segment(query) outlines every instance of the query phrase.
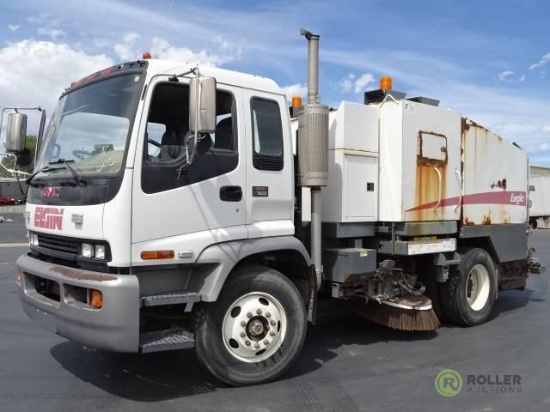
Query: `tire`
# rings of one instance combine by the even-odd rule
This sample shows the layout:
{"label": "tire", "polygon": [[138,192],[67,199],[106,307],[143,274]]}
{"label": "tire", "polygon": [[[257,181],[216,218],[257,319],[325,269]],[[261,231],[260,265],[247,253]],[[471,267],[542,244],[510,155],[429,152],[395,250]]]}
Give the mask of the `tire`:
{"label": "tire", "polygon": [[299,355],[306,336],[306,311],[303,299],[296,287],[290,280],[275,270],[261,266],[246,266],[236,270],[227,281],[216,303],[203,304],[197,315],[195,335],[197,356],[200,362],[218,379],[228,384],[236,386],[250,385],[268,382],[275,379],[283,373]]}
{"label": "tire", "polygon": [[458,267],[451,271],[449,279],[444,283],[440,285],[441,289],[442,305],[447,319],[455,324],[465,326],[474,326],[484,323],[490,316],[493,308],[496,294],[496,275],[493,261],[485,250],[477,248],[467,250],[463,255]]}
{"label": "tire", "polygon": [[533,219],[535,218],[529,220],[529,225],[530,225],[532,229],[536,229],[538,225],[537,219]]}

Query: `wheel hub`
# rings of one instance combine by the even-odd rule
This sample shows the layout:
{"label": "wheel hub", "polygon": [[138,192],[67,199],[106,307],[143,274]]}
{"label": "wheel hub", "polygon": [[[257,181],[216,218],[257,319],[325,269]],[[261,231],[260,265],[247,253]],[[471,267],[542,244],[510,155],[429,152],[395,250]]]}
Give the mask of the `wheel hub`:
{"label": "wheel hub", "polygon": [[248,323],[246,327],[246,335],[250,338],[254,340],[260,340],[264,338],[269,330],[269,325],[266,319],[261,317],[256,317],[251,319]]}

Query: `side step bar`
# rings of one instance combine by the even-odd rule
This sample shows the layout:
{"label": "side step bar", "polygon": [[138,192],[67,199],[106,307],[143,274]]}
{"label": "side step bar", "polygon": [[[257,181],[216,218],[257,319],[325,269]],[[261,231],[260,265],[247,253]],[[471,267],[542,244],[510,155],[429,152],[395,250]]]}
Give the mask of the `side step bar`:
{"label": "side step bar", "polygon": [[144,333],[140,335],[140,349],[142,353],[147,353],[192,348],[195,346],[194,335],[188,330],[184,328],[174,328],[166,330]]}

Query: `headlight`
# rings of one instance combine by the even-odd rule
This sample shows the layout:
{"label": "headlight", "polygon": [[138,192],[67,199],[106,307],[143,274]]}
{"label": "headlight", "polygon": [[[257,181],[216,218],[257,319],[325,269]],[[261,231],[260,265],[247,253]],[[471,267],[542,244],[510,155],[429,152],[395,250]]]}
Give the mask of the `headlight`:
{"label": "headlight", "polygon": [[86,258],[93,258],[94,256],[94,246],[90,244],[86,243],[82,243],[81,248],[81,255]]}
{"label": "headlight", "polygon": [[38,238],[37,234],[30,232],[29,233],[29,244],[32,246],[37,246],[39,245]]}
{"label": "headlight", "polygon": [[96,244],[95,247],[95,258],[100,259],[105,259],[105,245],[101,244]]}

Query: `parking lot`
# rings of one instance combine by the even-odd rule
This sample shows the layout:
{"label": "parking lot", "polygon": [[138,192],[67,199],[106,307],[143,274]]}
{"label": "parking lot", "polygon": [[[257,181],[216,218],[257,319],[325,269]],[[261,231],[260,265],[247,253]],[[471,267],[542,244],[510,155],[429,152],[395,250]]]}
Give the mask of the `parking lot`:
{"label": "parking lot", "polygon": [[[398,332],[379,327],[363,319],[346,319],[311,327],[301,356],[288,373],[276,382],[255,387],[231,388],[217,381],[199,367],[192,351],[187,350],[145,355],[117,354],[87,348],[50,333],[31,322],[21,311],[14,282],[16,257],[26,252],[23,216],[19,213],[7,216],[14,221],[0,223],[0,411],[61,411],[70,410],[133,411],[459,411],[550,411],[549,378],[550,309],[547,274],[531,276],[526,290],[504,292],[497,303],[493,319],[486,324],[473,328],[443,326],[433,333],[412,333]],[[463,385],[457,396],[446,397],[436,391],[435,378],[443,369],[451,369],[462,375]],[[550,230],[535,230],[530,242],[545,265],[550,267]]]}

